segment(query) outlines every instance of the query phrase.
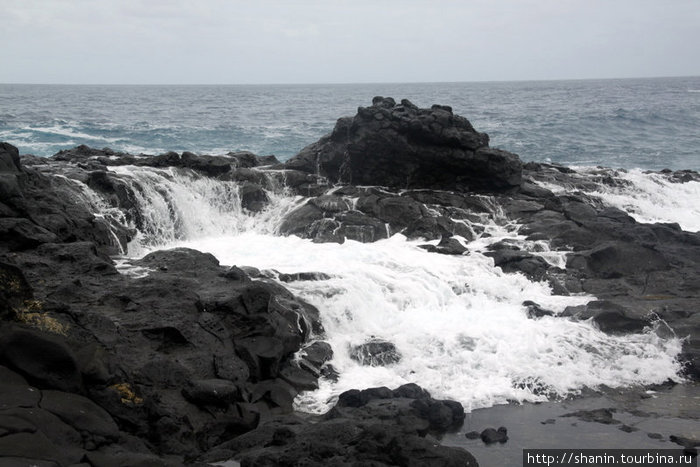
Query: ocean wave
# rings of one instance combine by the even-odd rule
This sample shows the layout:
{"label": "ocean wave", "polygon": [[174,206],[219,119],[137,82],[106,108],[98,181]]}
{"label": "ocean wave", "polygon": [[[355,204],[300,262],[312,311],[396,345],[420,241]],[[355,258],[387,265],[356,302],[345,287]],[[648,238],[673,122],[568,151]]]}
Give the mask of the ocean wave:
{"label": "ocean wave", "polygon": [[34,133],[41,133],[51,135],[56,135],[69,138],[96,141],[100,141],[108,143],[116,143],[124,140],[121,138],[117,138],[96,134],[86,133],[78,129],[80,126],[74,126],[66,124],[62,125],[57,125],[44,127],[40,126],[32,126],[25,129]]}
{"label": "ocean wave", "polygon": [[[35,133],[32,142],[65,143],[65,139],[79,144],[108,145],[118,150],[136,146],[149,154],[170,150],[206,153],[223,148],[227,151],[244,149],[260,154],[275,154],[281,159],[289,158],[330,131],[339,116],[353,114],[358,105],[366,105],[370,95],[394,95],[424,105],[440,102],[452,105],[455,112],[468,118],[475,126],[490,134],[493,146],[515,151],[525,160],[541,161],[547,158],[563,164],[590,162],[594,165],[655,169],[700,169],[697,149],[700,145],[696,129],[700,124],[700,111],[687,103],[688,92],[698,91],[698,79],[685,79],[526,83],[455,83],[284,87],[133,87],[116,90],[112,87],[13,87],[6,91],[13,96],[13,107],[2,110],[0,129],[20,131],[23,127],[44,128],[46,133]],[[42,146],[54,151],[69,147],[57,145]],[[9,141],[24,141],[28,138],[9,136]],[[664,150],[663,159],[656,154]]]}

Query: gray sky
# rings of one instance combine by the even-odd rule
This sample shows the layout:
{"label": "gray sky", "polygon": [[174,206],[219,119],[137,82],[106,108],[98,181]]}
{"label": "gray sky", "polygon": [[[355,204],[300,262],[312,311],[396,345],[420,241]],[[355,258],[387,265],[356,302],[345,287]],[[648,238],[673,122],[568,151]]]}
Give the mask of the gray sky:
{"label": "gray sky", "polygon": [[77,83],[182,84],[403,82],[511,80],[672,76],[700,75],[700,0],[337,0],[314,1],[160,0],[0,0],[3,19],[0,29],[0,83]]}

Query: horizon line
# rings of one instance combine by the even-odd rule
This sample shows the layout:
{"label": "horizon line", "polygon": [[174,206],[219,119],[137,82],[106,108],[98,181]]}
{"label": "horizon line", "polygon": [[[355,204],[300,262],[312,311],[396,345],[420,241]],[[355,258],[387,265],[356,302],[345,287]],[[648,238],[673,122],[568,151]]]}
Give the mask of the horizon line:
{"label": "horizon line", "polygon": [[318,86],[325,85],[329,86],[338,85],[375,85],[410,84],[455,84],[478,83],[541,82],[566,81],[590,81],[660,79],[683,78],[693,78],[700,77],[700,75],[670,75],[666,76],[649,76],[582,78],[556,78],[522,79],[485,80],[451,81],[369,81],[347,82],[279,82],[257,83],[250,82],[234,83],[80,83],[72,82],[68,83],[54,82],[0,82],[0,85],[35,85],[58,86]]}

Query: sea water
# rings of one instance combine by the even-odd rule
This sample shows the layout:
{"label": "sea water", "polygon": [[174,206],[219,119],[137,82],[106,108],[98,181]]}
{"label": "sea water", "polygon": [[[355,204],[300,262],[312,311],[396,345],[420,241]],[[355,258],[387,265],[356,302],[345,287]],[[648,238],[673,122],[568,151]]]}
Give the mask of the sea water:
{"label": "sea water", "polygon": [[[424,240],[409,240],[399,233],[385,240],[365,244],[349,240],[342,244],[330,243],[320,244],[293,236],[280,236],[277,231],[283,215],[307,201],[282,189],[269,191],[270,205],[260,214],[242,210],[235,182],[216,181],[185,170],[125,166],[112,169],[139,192],[137,202],[144,222],[140,234],[119,266],[129,274],[129,260],[161,247],[187,247],[214,254],[223,265],[254,266],[270,277],[280,273],[315,272],[326,279],[311,281],[293,281],[284,285],[320,310],[325,333],[312,338],[329,342],[335,352],[331,363],[340,374],[338,381],[322,380],[319,389],[301,394],[297,400],[298,409],[320,413],[330,408],[340,393],[348,389],[381,386],[395,387],[408,382],[418,383],[437,397],[457,399],[469,410],[514,401],[537,401],[563,397],[603,385],[614,387],[678,380],[679,365],[676,359],[684,336],[669,335],[663,322],[656,322],[642,333],[623,336],[607,336],[590,323],[555,317],[568,306],[582,305],[596,298],[589,295],[555,296],[547,282],[533,282],[521,274],[506,274],[484,255],[489,245],[504,240],[542,257],[554,266],[563,266],[566,251],[551,251],[545,241],[530,241],[518,233],[519,225],[506,217],[490,198],[492,211],[468,221],[475,232],[484,232],[467,244],[468,254],[456,256],[433,254],[419,247]],[[386,366],[365,366],[351,358],[351,349],[374,338],[393,343],[401,360]],[[529,319],[523,302],[530,300],[553,312],[556,316]]]}
{"label": "sea water", "polygon": [[[399,233],[375,243],[316,244],[308,240],[278,235],[281,217],[307,200],[278,188],[269,192],[270,206],[256,215],[242,209],[236,183],[208,179],[186,170],[120,167],[110,169],[134,186],[142,219],[138,234],[118,263],[123,273],[141,277],[149,271],[130,268],[130,261],[158,248],[183,246],[213,253],[224,265],[253,266],[269,272],[322,272],[328,279],[286,283],[290,290],[319,308],[326,334],[313,337],[331,343],[339,381],[322,380],[319,390],[302,393],[296,403],[301,410],[322,412],[346,389],[417,382],[437,397],[458,399],[468,410],[513,401],[532,401],[568,396],[589,387],[647,384],[678,378],[678,356],[684,336],[669,335],[659,321],[640,334],[608,337],[589,322],[577,322],[554,316],[528,320],[523,301],[531,300],[556,313],[596,298],[588,295],[554,296],[547,283],[531,281],[521,274],[504,274],[484,253],[489,244],[506,239],[556,265],[562,265],[567,251],[551,251],[546,242],[531,242],[518,233],[518,224],[504,217],[494,202],[492,211],[472,221],[475,232],[486,232],[467,244],[467,255],[449,256],[426,252],[418,246],[424,241],[406,239]],[[610,173],[631,183],[615,187],[600,186],[589,193],[623,209],[642,222],[678,222],[686,231],[700,230],[699,182],[673,183],[661,175],[645,173],[644,169],[700,169],[700,78],[494,83],[259,86],[80,86],[0,85],[0,139],[19,146],[20,152],[46,156],[81,143],[135,153],[159,153],[170,150],[214,154],[237,150],[276,155],[283,161],[331,130],[337,117],[354,114],[357,107],[369,105],[374,94],[411,99],[416,105],[447,104],[491,136],[492,145],[518,153],[523,160],[550,161],[573,165],[584,175],[598,165],[621,168]],[[363,366],[350,357],[350,347],[378,338],[393,343],[401,357],[397,363],[376,367]],[[125,220],[126,216],[101,203],[97,194],[85,187],[86,201],[97,214]],[[555,191],[568,187],[548,186]]]}
{"label": "sea water", "polygon": [[260,155],[274,154],[282,161],[331,131],[338,117],[355,115],[358,106],[369,106],[374,95],[406,98],[423,108],[438,103],[452,106],[455,112],[469,119],[477,130],[487,132],[494,146],[519,154],[524,161],[550,161],[564,164],[649,169],[700,169],[700,77],[676,78],[515,82],[303,85],[160,86],[0,85],[0,140],[19,146],[21,152],[45,157],[80,144],[129,152],[154,154],[170,151],[220,154],[235,150],[249,150]]}

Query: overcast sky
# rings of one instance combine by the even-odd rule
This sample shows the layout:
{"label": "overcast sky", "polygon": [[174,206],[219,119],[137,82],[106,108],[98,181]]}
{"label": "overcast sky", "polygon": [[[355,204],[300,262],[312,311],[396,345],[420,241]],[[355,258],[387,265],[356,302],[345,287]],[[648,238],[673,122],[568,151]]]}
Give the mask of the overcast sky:
{"label": "overcast sky", "polygon": [[0,0],[0,83],[197,84],[280,83],[421,82],[679,76],[700,75],[700,0],[329,0],[320,1],[211,0]]}

